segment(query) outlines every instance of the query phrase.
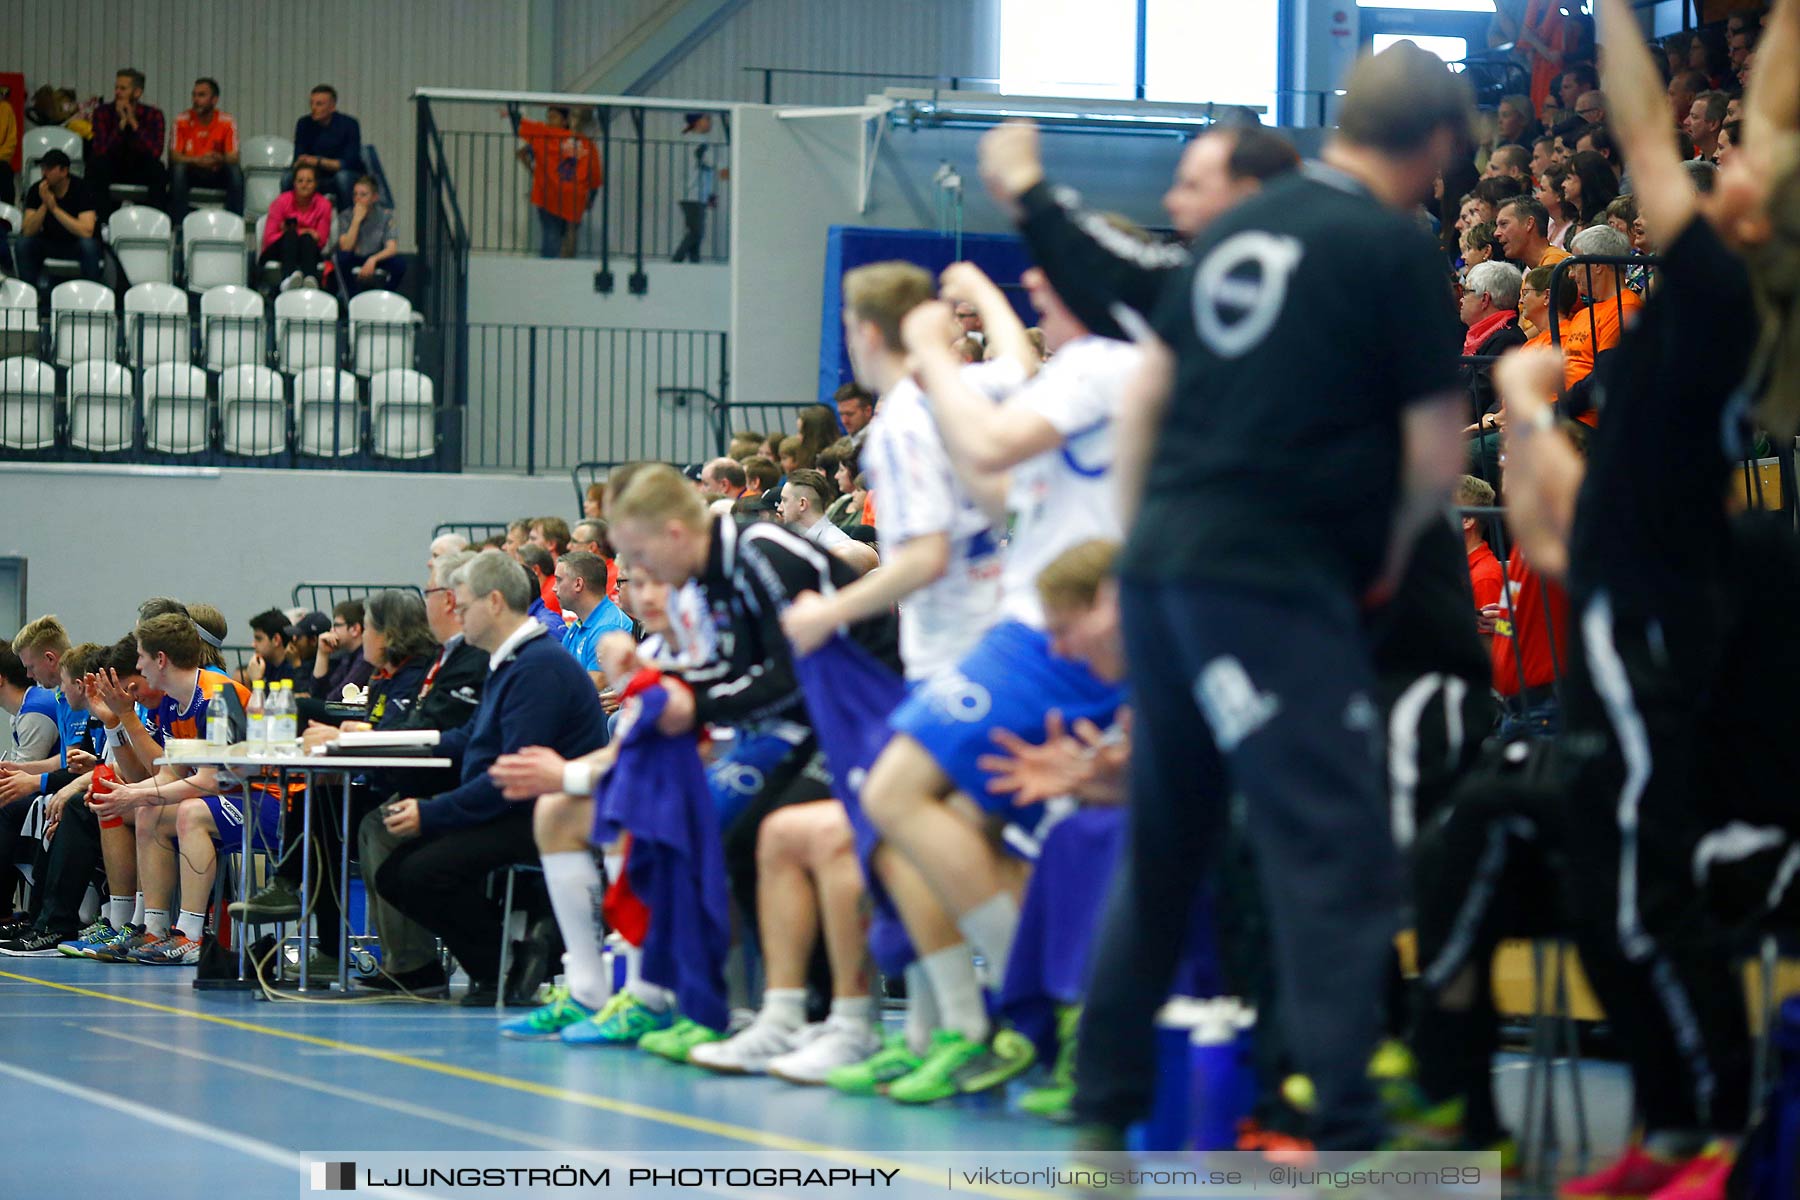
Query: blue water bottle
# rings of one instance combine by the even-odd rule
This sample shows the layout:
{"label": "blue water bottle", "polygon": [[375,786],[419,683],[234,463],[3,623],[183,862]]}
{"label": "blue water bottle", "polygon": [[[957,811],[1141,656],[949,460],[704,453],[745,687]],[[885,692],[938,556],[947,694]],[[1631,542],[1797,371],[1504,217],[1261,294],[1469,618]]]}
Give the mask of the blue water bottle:
{"label": "blue water bottle", "polygon": [[1188,1118],[1190,1057],[1189,1042],[1194,1029],[1204,1021],[1214,1002],[1190,997],[1174,997],[1165,1003],[1156,1018],[1156,1084],[1151,1113],[1145,1121],[1132,1127],[1128,1133],[1128,1148],[1138,1152],[1178,1152],[1187,1145],[1190,1123]]}
{"label": "blue water bottle", "polygon": [[1211,1006],[1190,1033],[1188,1080],[1189,1085],[1188,1112],[1189,1142],[1197,1152],[1235,1149],[1238,1120],[1247,1115],[1245,1079],[1249,1075],[1244,1020],[1247,1010],[1233,1000],[1221,1000]]}

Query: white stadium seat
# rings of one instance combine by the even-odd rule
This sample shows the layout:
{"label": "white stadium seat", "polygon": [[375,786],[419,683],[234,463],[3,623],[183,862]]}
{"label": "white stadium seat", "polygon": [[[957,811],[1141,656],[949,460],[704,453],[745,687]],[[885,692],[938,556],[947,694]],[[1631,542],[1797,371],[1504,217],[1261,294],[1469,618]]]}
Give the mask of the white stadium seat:
{"label": "white stadium seat", "polygon": [[286,374],[297,374],[309,368],[334,365],[337,360],[337,322],[339,307],[337,299],[327,291],[311,288],[294,288],[277,296],[274,303],[276,340],[279,368]]}
{"label": "white stadium seat", "polygon": [[131,376],[127,368],[111,360],[79,361],[69,370],[66,389],[70,445],[76,448],[104,452],[114,452],[129,449],[134,442]]}
{"label": "white stadium seat", "polygon": [[84,155],[86,148],[80,135],[63,126],[38,126],[27,131],[21,136],[22,165],[23,169],[20,177],[26,187],[34,184],[39,176],[37,164],[48,150],[61,149],[69,158],[71,173],[78,176],[85,175]]}
{"label": "white stadium seat", "polygon": [[374,290],[357,294],[349,302],[349,325],[354,370],[357,375],[368,377],[389,368],[411,367],[413,358],[414,314],[411,303],[404,297],[390,291]]}
{"label": "white stadium seat", "polygon": [[134,368],[169,361],[188,362],[190,355],[190,328],[187,294],[170,283],[148,282],[131,287],[124,295],[126,359]]}
{"label": "white stadium seat", "polygon": [[192,453],[206,449],[210,438],[210,407],[207,395],[207,376],[200,368],[184,362],[162,362],[145,372],[143,388],[145,443],[148,449],[168,453]]}
{"label": "white stadium seat", "polygon": [[57,285],[51,292],[51,333],[55,361],[63,366],[90,359],[112,359],[116,357],[117,333],[116,294],[103,284],[85,280],[72,280]]}
{"label": "white stadium seat", "polygon": [[281,377],[268,367],[240,364],[227,370],[220,377],[218,394],[223,449],[229,453],[244,455],[267,455],[285,451],[287,434],[287,405]]}
{"label": "white stadium seat", "polygon": [[328,366],[316,366],[301,372],[295,379],[295,408],[298,451],[304,454],[337,457],[356,453],[360,447],[358,380],[351,373]]}
{"label": "white stadium seat", "polygon": [[185,217],[182,225],[187,287],[192,291],[203,291],[220,286],[245,284],[247,279],[244,242],[245,230],[243,218],[223,210],[198,210]]}
{"label": "white stadium seat", "polygon": [[39,348],[40,328],[38,309],[39,299],[37,289],[21,280],[5,279],[0,281],[0,357],[35,356]]}
{"label": "white stadium seat", "polygon": [[204,365],[208,371],[220,372],[239,365],[262,365],[265,358],[265,305],[260,294],[243,286],[221,286],[202,294],[200,305]]}
{"label": "white stadium seat", "polygon": [[0,361],[0,446],[12,449],[36,450],[52,447],[56,440],[55,371],[51,365],[33,358],[16,357]]}
{"label": "white stadium seat", "polygon": [[240,149],[240,163],[245,179],[245,213],[265,213],[281,191],[281,180],[295,157],[294,143],[283,137],[260,135],[243,140]]}
{"label": "white stadium seat", "polygon": [[105,226],[106,237],[129,285],[151,282],[172,283],[174,278],[174,233],[168,214],[142,205],[129,205],[116,210]]}
{"label": "white stadium seat", "polygon": [[437,450],[433,381],[416,371],[405,368],[392,368],[375,373],[370,380],[370,411],[373,451],[377,456],[395,459],[427,458]]}

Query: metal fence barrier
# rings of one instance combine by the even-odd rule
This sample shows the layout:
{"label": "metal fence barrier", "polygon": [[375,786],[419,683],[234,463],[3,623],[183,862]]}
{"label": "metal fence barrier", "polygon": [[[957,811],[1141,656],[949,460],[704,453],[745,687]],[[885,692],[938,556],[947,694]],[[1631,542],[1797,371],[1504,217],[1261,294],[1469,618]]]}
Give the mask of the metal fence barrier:
{"label": "metal fence barrier", "polygon": [[494,536],[505,537],[510,523],[503,522],[443,522],[435,526],[432,533],[433,540],[445,534],[459,534],[468,539],[471,547],[478,546]]}
{"label": "metal fence barrier", "polygon": [[714,455],[723,448],[727,379],[726,334],[718,331],[657,330],[473,323],[468,329],[469,402],[464,417],[463,462],[468,469],[536,474],[562,473],[583,462],[653,460],[689,463]]}
{"label": "metal fence barrier", "polygon": [[392,584],[339,582],[303,582],[294,585],[291,595],[292,605],[306,608],[307,612],[319,612],[329,615],[338,603],[349,600],[364,600],[369,596],[387,590],[408,591],[423,598],[423,590],[414,583]]}
{"label": "metal fence barrier", "polygon": [[[546,223],[533,201],[535,145],[510,132],[445,131],[442,135],[450,169],[469,223],[470,249],[477,252],[529,254],[544,257],[599,258],[603,245],[610,255],[635,255],[641,237],[646,258],[670,258],[682,244],[688,228],[681,204],[697,184],[695,154],[704,146],[708,164],[716,173],[725,169],[729,148],[722,141],[646,136],[640,154],[631,123],[606,122],[588,131],[568,134],[586,141],[604,170],[604,181],[596,190],[575,182],[553,182],[548,206],[555,221]],[[722,262],[729,258],[730,186],[714,175],[713,203],[705,209],[697,261]],[[564,235],[562,212],[580,213],[570,236]]]}

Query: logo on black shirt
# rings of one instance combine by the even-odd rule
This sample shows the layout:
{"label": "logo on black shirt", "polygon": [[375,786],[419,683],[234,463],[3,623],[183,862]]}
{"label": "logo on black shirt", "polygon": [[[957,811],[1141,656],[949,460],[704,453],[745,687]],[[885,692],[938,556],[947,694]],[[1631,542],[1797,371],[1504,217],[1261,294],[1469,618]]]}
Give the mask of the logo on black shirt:
{"label": "logo on black shirt", "polygon": [[1194,277],[1192,301],[1197,332],[1203,344],[1223,358],[1237,358],[1251,350],[1267,336],[1278,318],[1285,301],[1288,281],[1303,255],[1299,240],[1260,231],[1247,231],[1224,239],[1203,258]]}

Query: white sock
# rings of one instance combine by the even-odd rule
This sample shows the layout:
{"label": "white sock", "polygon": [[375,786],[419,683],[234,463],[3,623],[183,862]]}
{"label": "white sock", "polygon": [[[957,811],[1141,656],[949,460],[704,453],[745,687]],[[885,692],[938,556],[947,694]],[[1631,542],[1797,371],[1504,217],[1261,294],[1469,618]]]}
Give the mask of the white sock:
{"label": "white sock", "polygon": [[930,979],[921,961],[915,960],[905,968],[904,977],[907,994],[907,1007],[904,1020],[904,1033],[909,1047],[913,1053],[923,1056],[929,1048],[932,1031],[939,1025],[940,1013]]}
{"label": "white sock", "polygon": [[1019,905],[1009,892],[1001,891],[975,907],[958,919],[957,926],[967,940],[986,960],[989,987],[997,992],[1003,984],[1012,945],[1016,935],[1020,916]]}
{"label": "white sock", "polygon": [[602,952],[602,933],[596,916],[602,888],[600,873],[591,854],[584,850],[541,854],[545,883],[566,950],[563,959],[567,986],[575,1001],[594,1009],[605,1001],[610,989]]}
{"label": "white sock", "polygon": [[874,1009],[872,998],[868,996],[834,998],[831,1004],[829,1019],[838,1025],[866,1029],[873,1023]]}
{"label": "white sock", "polygon": [[144,924],[148,933],[154,937],[161,938],[166,937],[170,930],[170,915],[167,909],[143,909]]}
{"label": "white sock", "polygon": [[131,920],[131,924],[142,927],[145,923],[145,904],[143,892],[139,891],[135,893]]}
{"label": "white sock", "polygon": [[191,912],[187,910],[180,910],[176,924],[176,928],[186,937],[191,940],[198,941],[203,935],[205,917],[204,913]]}
{"label": "white sock", "polygon": [[929,978],[940,1013],[939,1027],[960,1033],[972,1040],[985,1042],[990,1032],[983,995],[968,948],[965,944],[957,944],[924,957],[920,962]]}
{"label": "white sock", "polygon": [[106,916],[109,923],[115,929],[123,929],[133,915],[133,898],[128,896],[109,896]]}
{"label": "white sock", "polygon": [[791,1032],[800,1029],[806,1022],[806,989],[767,989],[764,993],[762,1007],[756,1018],[757,1024],[772,1025]]}
{"label": "white sock", "polygon": [[640,948],[627,944],[625,951],[627,958],[627,976],[625,989],[652,1011],[663,1012],[672,1007],[675,1000],[674,993],[667,988],[651,984],[644,980],[641,973],[642,953]]}

